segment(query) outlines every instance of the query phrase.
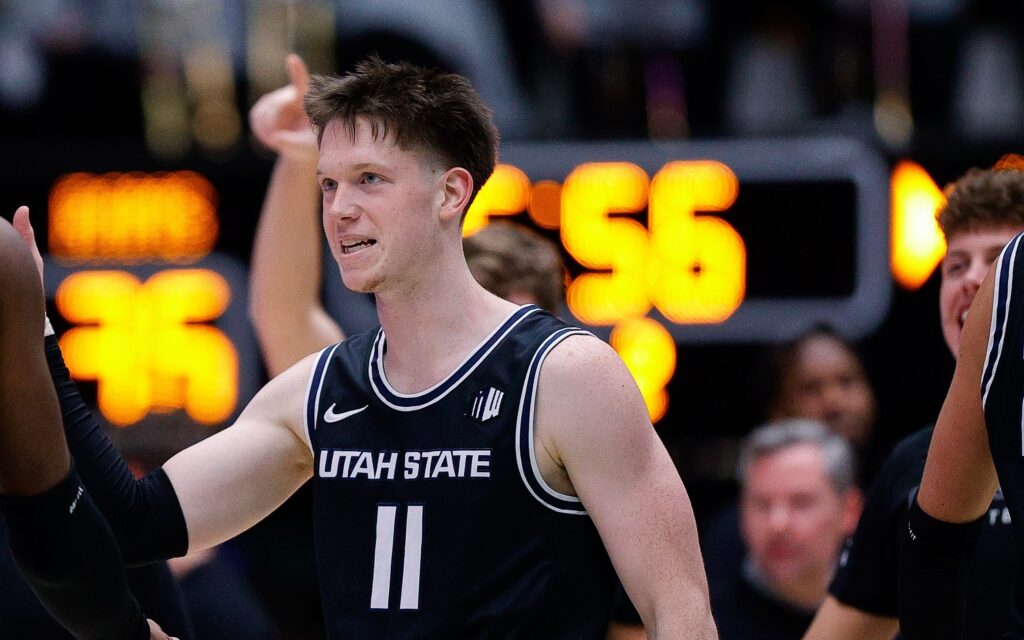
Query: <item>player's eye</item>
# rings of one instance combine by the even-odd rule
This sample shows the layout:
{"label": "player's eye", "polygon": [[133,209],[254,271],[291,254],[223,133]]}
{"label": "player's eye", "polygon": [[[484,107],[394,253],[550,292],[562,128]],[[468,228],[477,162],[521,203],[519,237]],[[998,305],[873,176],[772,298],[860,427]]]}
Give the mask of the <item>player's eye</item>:
{"label": "player's eye", "polygon": [[379,175],[371,173],[363,173],[359,181],[363,184],[368,184],[373,185],[378,184],[384,180]]}
{"label": "player's eye", "polygon": [[959,275],[966,269],[966,262],[957,260],[958,261],[951,261],[944,263],[944,271],[946,275],[951,276]]}
{"label": "player's eye", "polygon": [[321,179],[321,187],[322,191],[330,191],[336,188],[337,184],[334,180],[330,179]]}

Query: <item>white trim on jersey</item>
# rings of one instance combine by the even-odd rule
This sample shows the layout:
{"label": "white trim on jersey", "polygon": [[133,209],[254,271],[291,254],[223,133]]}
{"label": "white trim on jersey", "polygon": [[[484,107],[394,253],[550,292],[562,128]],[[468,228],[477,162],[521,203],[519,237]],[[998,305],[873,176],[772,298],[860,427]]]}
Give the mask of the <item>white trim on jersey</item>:
{"label": "white trim on jersey", "polygon": [[[1014,266],[1021,235],[1017,235],[1002,251],[997,261],[993,287],[992,310],[990,320],[990,335],[986,350],[986,356],[982,371],[983,377],[988,368],[993,355],[993,344],[997,322],[1003,266],[1003,257],[1007,249],[1011,251],[1008,268],[1007,283],[1004,314],[998,344],[992,366],[992,370],[984,387],[982,397],[983,410],[987,404],[988,395],[996,376],[1005,340],[1011,306],[1013,287]],[[1010,250],[1010,244],[1014,246]]]}
{"label": "white trim on jersey", "polygon": [[[550,351],[566,338],[575,335],[593,335],[588,332],[578,329],[563,329],[561,334],[545,346],[540,347],[533,357],[528,372],[532,369],[533,373],[524,383],[516,421],[516,444],[515,448],[517,464],[523,483],[531,495],[544,506],[557,512],[574,515],[588,515],[579,497],[559,492],[551,487],[542,476],[536,459],[535,434],[536,399],[540,373],[543,363]],[[524,420],[523,412],[528,393],[530,398],[530,411],[527,423],[527,433],[530,462],[530,469],[535,480],[542,489],[552,497],[566,502],[580,504],[579,509],[566,509],[553,504],[536,493],[527,478],[522,456],[522,427]]]}
{"label": "white trim on jersey", "polygon": [[[429,388],[416,393],[407,394],[396,391],[389,383],[383,367],[383,359],[386,336],[381,328],[375,347],[371,350],[368,374],[371,387],[378,399],[391,408],[403,412],[410,412],[430,406],[446,397],[477,369],[510,332],[532,313],[540,312],[539,308],[530,309],[508,327],[504,325],[516,314],[522,312],[527,305],[518,307],[505,317],[485,338],[481,340],[468,356],[443,379]],[[389,401],[378,389],[372,370],[375,362],[380,379],[388,392],[399,398],[414,399],[427,395],[446,385],[450,385],[443,393],[424,403],[411,406],[400,406]],[[451,380],[464,366],[475,359],[476,361],[456,380]],[[487,350],[481,353],[480,348],[493,339],[493,343]],[[494,339],[500,331],[501,335]]]}
{"label": "white trim on jersey", "polygon": [[[319,403],[323,385],[329,365],[334,353],[341,343],[326,347],[320,351],[320,355],[316,358],[310,372],[305,395],[306,401],[303,412],[303,431],[305,440],[311,451],[315,456],[310,434],[316,427],[316,422],[319,418]],[[318,365],[324,359],[324,366],[321,372],[315,398],[311,398],[311,392]],[[308,422],[309,417],[308,404],[311,399],[313,400],[313,421],[312,430]],[[330,350],[325,359],[325,353]]]}

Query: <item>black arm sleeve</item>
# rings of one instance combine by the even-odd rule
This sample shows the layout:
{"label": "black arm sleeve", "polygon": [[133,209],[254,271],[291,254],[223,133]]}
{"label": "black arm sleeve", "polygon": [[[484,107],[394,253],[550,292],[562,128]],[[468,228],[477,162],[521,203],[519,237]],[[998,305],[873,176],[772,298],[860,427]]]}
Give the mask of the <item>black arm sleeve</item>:
{"label": "black arm sleeve", "polygon": [[968,569],[976,541],[983,525],[984,516],[972,522],[961,524],[947,523],[931,517],[920,508],[915,496],[911,497],[908,521],[901,547],[899,593],[899,616],[902,636],[908,640],[958,640],[963,637],[966,606],[966,584]]}
{"label": "black arm sleeve", "polygon": [[90,640],[146,640],[150,637],[147,623],[138,604],[130,594],[117,544],[106,523],[83,488],[73,468],[65,479],[41,494],[25,497],[0,496],[0,509],[7,526],[11,553],[20,571],[40,601],[54,618],[78,638]]}
{"label": "black arm sleeve", "polygon": [[125,562],[132,565],[185,555],[188,547],[187,529],[179,501],[168,478],[161,468],[140,479],[136,478],[104,433],[81,397],[63,360],[56,338],[49,335],[46,339],[46,357],[59,401],[68,445],[82,479],[119,542]]}

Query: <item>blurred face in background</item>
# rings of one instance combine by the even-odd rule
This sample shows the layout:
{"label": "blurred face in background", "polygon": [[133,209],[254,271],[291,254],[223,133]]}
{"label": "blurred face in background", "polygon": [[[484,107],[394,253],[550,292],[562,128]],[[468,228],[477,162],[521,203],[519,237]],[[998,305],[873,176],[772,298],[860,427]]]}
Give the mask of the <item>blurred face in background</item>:
{"label": "blurred face in background", "polygon": [[800,417],[823,421],[835,432],[856,446],[864,445],[869,438],[874,424],[876,409],[875,397],[863,367],[856,354],[841,341],[832,336],[823,334],[809,336],[797,347],[793,361],[779,382],[779,395],[773,404],[771,420]]}
{"label": "blurred face in background", "polygon": [[1022,229],[1014,226],[1005,226],[962,231],[949,238],[946,253],[941,265],[941,281],[939,297],[940,317],[943,337],[954,358],[958,355],[960,339],[966,314],[983,280],[1004,246]]}
{"label": "blurred face in background", "polygon": [[819,445],[802,443],[788,446],[754,459],[747,471],[740,502],[741,531],[748,549],[749,559],[774,593],[786,601],[807,608],[817,606],[823,598],[843,542],[854,530],[861,507],[860,494],[854,487],[843,492],[837,490],[827,473],[824,455]]}

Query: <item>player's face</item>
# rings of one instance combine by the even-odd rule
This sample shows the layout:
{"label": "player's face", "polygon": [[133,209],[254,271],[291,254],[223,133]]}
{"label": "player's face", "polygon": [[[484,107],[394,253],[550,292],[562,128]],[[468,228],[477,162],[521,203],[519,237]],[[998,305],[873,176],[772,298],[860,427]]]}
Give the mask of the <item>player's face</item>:
{"label": "player's face", "polygon": [[859,501],[854,493],[839,494],[828,479],[823,453],[815,444],[797,444],[760,457],[751,464],[741,498],[741,528],[752,562],[781,595],[806,591],[807,585],[826,584],[844,539],[853,532],[859,512]]}
{"label": "player's face", "polygon": [[939,299],[941,325],[944,339],[953,356],[957,357],[964,319],[975,296],[990,267],[1002,249],[1022,229],[1015,227],[997,227],[957,233],[949,239],[946,254],[941,265],[941,281]]}
{"label": "player's face", "polygon": [[430,268],[432,255],[437,251],[438,213],[443,196],[441,181],[442,171],[422,153],[403,149],[390,138],[375,138],[366,119],[358,118],[353,132],[340,120],[331,121],[325,128],[321,144],[318,177],[323,196],[323,225],[332,254],[339,266],[345,285],[355,291],[380,293],[416,281],[417,275]]}
{"label": "player's face", "polygon": [[829,336],[812,336],[801,345],[792,368],[781,382],[777,414],[779,418],[798,417],[810,418],[824,422],[835,432],[856,445],[864,444],[870,436],[875,416],[875,397],[860,361],[841,341]]}

